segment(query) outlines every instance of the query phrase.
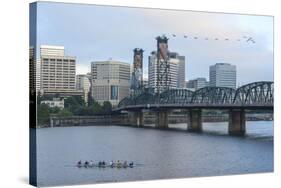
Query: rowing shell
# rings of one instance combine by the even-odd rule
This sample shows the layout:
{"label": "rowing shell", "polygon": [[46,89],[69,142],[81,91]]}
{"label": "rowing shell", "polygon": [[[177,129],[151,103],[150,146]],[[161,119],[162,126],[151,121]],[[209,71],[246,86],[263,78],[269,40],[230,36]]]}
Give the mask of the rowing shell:
{"label": "rowing shell", "polygon": [[127,166],[121,165],[95,165],[97,164],[91,165],[86,165],[80,164],[82,165],[77,164],[79,165],[75,165],[79,168],[91,168],[95,167],[104,168],[132,168],[136,165],[125,165]]}

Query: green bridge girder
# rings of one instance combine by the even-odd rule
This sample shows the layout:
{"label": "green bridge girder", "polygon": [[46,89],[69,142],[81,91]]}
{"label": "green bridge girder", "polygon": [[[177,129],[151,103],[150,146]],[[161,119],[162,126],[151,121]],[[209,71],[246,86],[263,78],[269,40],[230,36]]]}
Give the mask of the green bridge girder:
{"label": "green bridge girder", "polygon": [[135,91],[129,96],[121,100],[119,104],[118,103],[118,108],[124,108],[127,106],[141,105],[150,104],[180,104],[178,105],[187,104],[207,104],[220,105],[239,104],[243,105],[262,104],[273,104],[274,100],[274,83],[269,81],[262,81],[258,82],[255,82],[244,85],[236,89],[225,87],[205,87],[195,91],[194,92],[184,88],[178,89],[170,89],[158,94],[154,92],[154,88],[147,88],[140,90]]}

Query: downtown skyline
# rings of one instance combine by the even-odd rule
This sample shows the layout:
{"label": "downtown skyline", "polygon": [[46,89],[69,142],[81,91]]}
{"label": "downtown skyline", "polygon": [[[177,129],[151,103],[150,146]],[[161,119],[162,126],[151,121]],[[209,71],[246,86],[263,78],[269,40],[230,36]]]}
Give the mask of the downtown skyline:
{"label": "downtown skyline", "polygon": [[[63,45],[67,49],[67,53],[77,56],[77,74],[85,74],[90,71],[90,65],[91,61],[107,60],[110,58],[132,64],[133,60],[133,49],[137,47],[144,49],[144,77],[147,77],[148,70],[147,65],[150,52],[156,50],[156,36],[164,34],[169,38],[169,50],[177,52],[186,57],[186,80],[200,77],[204,77],[208,78],[209,66],[218,63],[229,63],[237,66],[237,81],[238,85],[261,80],[273,81],[273,17],[215,13],[211,13],[188,11],[149,9],[87,5],[80,4],[78,5],[40,2],[38,8],[40,10],[38,16],[38,46],[42,44]],[[252,37],[256,43],[248,43],[242,36]],[[248,73],[255,71],[255,74]],[[183,37],[187,34],[187,38]],[[206,36],[209,40],[205,40]],[[239,43],[237,39],[241,40]]]}

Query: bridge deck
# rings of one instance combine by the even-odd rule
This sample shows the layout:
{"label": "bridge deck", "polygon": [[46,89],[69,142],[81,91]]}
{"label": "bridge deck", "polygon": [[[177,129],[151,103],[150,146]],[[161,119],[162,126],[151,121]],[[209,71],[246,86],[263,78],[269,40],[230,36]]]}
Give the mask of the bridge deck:
{"label": "bridge deck", "polygon": [[273,110],[273,105],[271,104],[249,104],[245,105],[241,104],[145,104],[141,105],[130,105],[113,109],[113,111],[118,112],[118,111],[127,110],[136,111],[144,109],[156,110],[159,109],[168,109],[166,110],[173,109],[194,109],[198,108],[203,109],[237,109],[235,108],[242,109],[247,109],[251,110],[255,109],[268,110]]}

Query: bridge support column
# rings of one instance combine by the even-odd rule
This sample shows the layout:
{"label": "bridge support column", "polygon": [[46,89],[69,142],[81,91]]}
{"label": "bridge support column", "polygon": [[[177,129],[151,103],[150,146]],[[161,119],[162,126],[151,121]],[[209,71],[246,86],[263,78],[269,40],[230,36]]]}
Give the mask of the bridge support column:
{"label": "bridge support column", "polygon": [[233,109],[229,111],[229,124],[228,131],[230,135],[244,135],[245,133],[245,125],[246,121],[245,114],[245,110],[239,109]]}
{"label": "bridge support column", "polygon": [[142,111],[138,111],[134,112],[130,112],[130,123],[132,126],[141,127],[144,125],[144,120]]}
{"label": "bridge support column", "polygon": [[187,130],[193,132],[201,132],[202,130],[202,110],[200,109],[192,109],[188,111],[187,116],[188,114]]}
{"label": "bridge support column", "polygon": [[157,111],[156,114],[156,120],[155,127],[158,128],[168,128],[169,118],[168,120],[168,115],[169,115],[168,111]]}

